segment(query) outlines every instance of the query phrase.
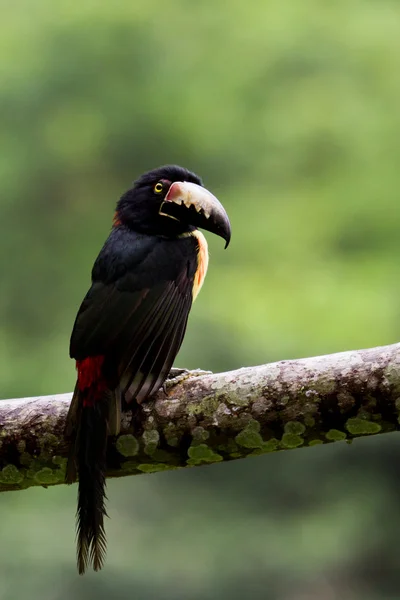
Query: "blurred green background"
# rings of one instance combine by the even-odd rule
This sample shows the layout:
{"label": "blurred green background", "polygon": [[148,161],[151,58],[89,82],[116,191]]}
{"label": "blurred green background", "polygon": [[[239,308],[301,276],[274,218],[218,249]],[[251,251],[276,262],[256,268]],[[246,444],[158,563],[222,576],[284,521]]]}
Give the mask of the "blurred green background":
{"label": "blurred green background", "polygon": [[[400,207],[398,202],[400,141],[400,4],[394,0],[262,1],[117,0],[113,2],[1,0],[0,41],[0,222],[1,257],[0,334],[0,396],[6,398],[70,391],[75,380],[74,366],[68,357],[69,335],[78,306],[87,289],[92,264],[109,230],[116,200],[143,171],[165,163],[179,163],[199,173],[229,211],[233,229],[232,245],[225,253],[221,240],[208,235],[212,260],[207,281],[193,310],[178,366],[219,370],[277,360],[397,342],[400,337]],[[0,495],[0,600],[129,599],[191,600],[242,599],[317,600],[398,598],[400,555],[398,541],[400,528],[399,437],[393,434],[372,439],[288,452],[222,465],[109,481],[108,561],[103,572],[79,578],[75,570],[74,523],[76,485]]]}

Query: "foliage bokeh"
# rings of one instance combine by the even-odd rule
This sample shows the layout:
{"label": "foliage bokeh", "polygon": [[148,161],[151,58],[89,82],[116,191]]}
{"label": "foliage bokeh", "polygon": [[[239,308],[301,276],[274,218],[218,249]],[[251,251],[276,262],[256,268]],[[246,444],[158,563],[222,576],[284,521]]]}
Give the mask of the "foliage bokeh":
{"label": "foliage bokeh", "polygon": [[[118,0],[112,3],[3,1],[0,25],[0,235],[2,252],[0,310],[0,396],[5,398],[67,391],[73,387],[74,369],[68,358],[68,340],[76,310],[88,285],[91,265],[108,232],[116,199],[142,171],[166,163],[179,163],[201,174],[206,185],[220,198],[232,218],[233,238],[228,252],[210,235],[211,263],[207,281],[191,315],[188,332],[176,365],[218,370],[288,358],[391,343],[400,338],[398,261],[400,214],[398,199],[400,135],[399,5],[393,1],[359,0],[284,2],[191,2],[187,0]],[[89,598],[232,599],[395,597],[398,583],[398,510],[397,433],[385,437],[267,456],[229,464],[109,482],[108,560],[104,572],[79,579],[74,570],[74,534],[75,486],[1,495],[0,598]]]}

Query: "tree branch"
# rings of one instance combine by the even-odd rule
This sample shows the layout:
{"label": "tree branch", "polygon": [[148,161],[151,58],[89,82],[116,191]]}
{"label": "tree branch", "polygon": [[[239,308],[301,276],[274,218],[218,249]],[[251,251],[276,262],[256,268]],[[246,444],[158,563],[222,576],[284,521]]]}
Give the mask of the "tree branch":
{"label": "tree branch", "polygon": [[[400,343],[389,346],[290,361],[285,361],[218,374],[193,371],[167,381],[164,387],[148,403],[124,415],[121,436],[110,441],[108,456],[109,476],[122,476],[218,462],[274,451],[314,445],[392,431],[399,429],[400,407]],[[14,490],[36,485],[51,485],[64,482],[67,448],[63,438],[63,430],[71,393],[43,397],[0,401],[0,490]]]}

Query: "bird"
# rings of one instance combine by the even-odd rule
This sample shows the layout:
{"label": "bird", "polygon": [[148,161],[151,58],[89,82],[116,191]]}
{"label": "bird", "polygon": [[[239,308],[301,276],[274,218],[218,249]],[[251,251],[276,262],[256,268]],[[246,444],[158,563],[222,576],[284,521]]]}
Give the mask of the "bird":
{"label": "bird", "polygon": [[91,286],[78,310],[70,340],[70,357],[76,361],[77,379],[65,426],[65,438],[69,446],[65,480],[69,485],[78,479],[78,496],[76,518],[77,548],[77,569],[82,575],[90,565],[96,572],[102,568],[106,552],[106,538],[104,520],[106,514],[106,455],[108,438],[119,434],[122,412],[144,402],[164,384],[182,343],[191,307],[203,284],[208,266],[208,248],[206,239],[199,228],[220,236],[228,247],[231,236],[231,226],[227,213],[217,198],[203,186],[202,180],[195,173],[176,165],[165,165],[142,174],[117,202],[110,233],[94,264],[91,275]]}

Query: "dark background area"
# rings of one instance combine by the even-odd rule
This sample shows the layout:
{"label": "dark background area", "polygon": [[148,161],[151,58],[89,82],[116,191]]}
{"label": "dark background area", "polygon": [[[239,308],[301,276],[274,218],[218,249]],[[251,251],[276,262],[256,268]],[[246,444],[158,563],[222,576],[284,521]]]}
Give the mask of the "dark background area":
{"label": "dark background area", "polygon": [[[116,200],[143,171],[165,163],[179,163],[199,173],[208,188],[220,198],[231,218],[234,237],[227,252],[219,239],[208,236],[211,255],[209,275],[192,312],[178,366],[218,370],[395,342],[400,338],[399,226],[400,82],[400,4],[394,1],[360,0],[281,2],[150,0],[96,2],[2,1],[0,25],[0,228],[1,259],[0,332],[0,397],[9,398],[70,391],[75,379],[74,365],[68,358],[69,335],[78,306],[87,289],[92,264],[109,230]],[[399,435],[391,435],[258,457],[232,463],[109,481],[108,559],[103,572],[79,578],[75,570],[74,522],[76,486],[5,493],[0,496],[0,600],[122,599],[199,600],[229,599],[302,600],[398,599],[400,563]]]}

